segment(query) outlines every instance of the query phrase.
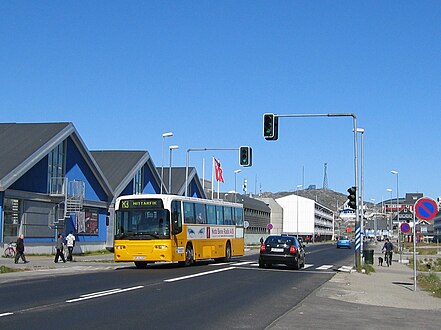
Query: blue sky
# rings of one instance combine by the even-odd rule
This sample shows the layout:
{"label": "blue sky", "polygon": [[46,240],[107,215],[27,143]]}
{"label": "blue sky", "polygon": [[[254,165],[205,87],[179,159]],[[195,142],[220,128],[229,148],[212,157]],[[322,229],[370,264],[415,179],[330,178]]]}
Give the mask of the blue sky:
{"label": "blue sky", "polygon": [[[433,199],[441,196],[440,158],[437,149],[440,140],[441,88],[441,3],[437,1],[98,1],[1,1],[0,6],[0,105],[2,122],[73,122],[89,149],[148,150],[157,166],[161,165],[162,133],[172,131],[175,137],[165,139],[167,149],[169,144],[180,145],[173,153],[173,166],[184,166],[187,148],[237,148],[245,144],[253,147],[253,166],[236,175],[238,188],[247,179],[249,192],[295,190],[298,184],[322,186],[326,162],[329,188],[344,193],[354,182],[352,118],[280,118],[279,141],[265,141],[262,136],[262,115],[267,112],[282,114],[311,113],[355,113],[359,127],[364,128],[365,201],[391,198],[387,188],[393,188],[392,196],[396,197],[396,178],[390,171],[399,171],[399,193],[420,192]],[[205,177],[211,177],[209,165],[213,155],[221,160],[225,181],[221,186],[222,191],[234,190],[234,171],[240,169],[237,152],[233,151],[190,152],[190,166],[196,166],[201,177],[203,158],[206,164]],[[169,153],[166,148],[166,166]]]}

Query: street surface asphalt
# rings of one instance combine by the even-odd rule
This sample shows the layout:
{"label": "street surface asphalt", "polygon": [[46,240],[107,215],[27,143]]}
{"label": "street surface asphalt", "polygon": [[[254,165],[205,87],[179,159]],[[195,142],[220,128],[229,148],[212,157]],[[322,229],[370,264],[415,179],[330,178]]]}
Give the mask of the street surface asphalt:
{"label": "street surface asphalt", "polygon": [[[418,288],[414,292],[413,279],[413,270],[406,265],[398,263],[396,254],[391,267],[377,265],[376,261],[381,254],[381,244],[375,245],[374,264],[375,272],[368,274],[354,272],[339,272],[330,280],[316,290],[297,305],[270,325],[267,329],[292,329],[300,326],[315,329],[346,329],[350,328],[365,329],[440,329],[441,319],[441,299],[432,297],[428,292],[422,291]],[[59,275],[72,273],[76,269],[98,271],[114,269],[122,265],[111,262],[114,255],[107,255],[75,256],[75,263],[62,263],[54,264],[53,257],[33,256],[28,256],[29,264],[14,264],[12,259],[0,258],[0,264],[13,268],[23,268],[30,271],[0,274],[0,284],[12,281],[18,281],[23,278]],[[250,254],[259,252],[252,250],[245,253]]]}

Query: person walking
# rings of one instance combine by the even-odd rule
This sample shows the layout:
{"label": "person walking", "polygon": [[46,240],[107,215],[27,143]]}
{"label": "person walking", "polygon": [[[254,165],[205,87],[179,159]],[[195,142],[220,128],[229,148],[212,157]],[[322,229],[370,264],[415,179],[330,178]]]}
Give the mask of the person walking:
{"label": "person walking", "polygon": [[17,239],[16,244],[15,265],[16,264],[17,264],[20,256],[24,263],[28,263],[28,261],[26,259],[24,252],[24,235],[22,234],[20,234]]}
{"label": "person walking", "polygon": [[392,263],[392,258],[394,246],[393,245],[390,241],[389,238],[386,238],[382,250],[383,254],[385,251],[386,262],[387,266],[391,265]]}
{"label": "person walking", "polygon": [[74,236],[72,231],[67,235],[66,240],[67,243],[66,243],[68,250],[67,262],[68,261],[73,261],[73,259],[72,255],[75,244],[75,236]]}
{"label": "person walking", "polygon": [[60,256],[64,263],[66,263],[66,261],[63,252],[63,238],[62,234],[58,234],[58,237],[56,243],[56,253],[54,262],[57,264]]}

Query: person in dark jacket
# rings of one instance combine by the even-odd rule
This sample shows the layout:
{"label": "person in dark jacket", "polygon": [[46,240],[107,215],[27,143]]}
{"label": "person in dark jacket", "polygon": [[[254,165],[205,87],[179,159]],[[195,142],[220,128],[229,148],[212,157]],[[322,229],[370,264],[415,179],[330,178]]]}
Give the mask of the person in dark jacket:
{"label": "person in dark jacket", "polygon": [[24,254],[24,235],[22,234],[20,234],[16,242],[16,249],[15,260],[15,264],[17,264],[20,256],[24,263],[28,263]]}
{"label": "person in dark jacket", "polygon": [[58,234],[58,236],[56,244],[56,253],[54,262],[57,264],[60,256],[64,263],[66,263],[66,262],[63,251],[63,238],[62,234]]}

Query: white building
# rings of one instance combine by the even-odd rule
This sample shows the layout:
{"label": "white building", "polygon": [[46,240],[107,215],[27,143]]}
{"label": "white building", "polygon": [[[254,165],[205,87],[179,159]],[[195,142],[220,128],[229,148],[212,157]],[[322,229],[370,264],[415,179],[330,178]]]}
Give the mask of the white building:
{"label": "white building", "polygon": [[325,240],[334,239],[334,214],[332,210],[310,199],[292,194],[275,200],[282,207],[283,211],[282,229],[284,233],[298,235],[305,239],[307,235],[314,240]]}

